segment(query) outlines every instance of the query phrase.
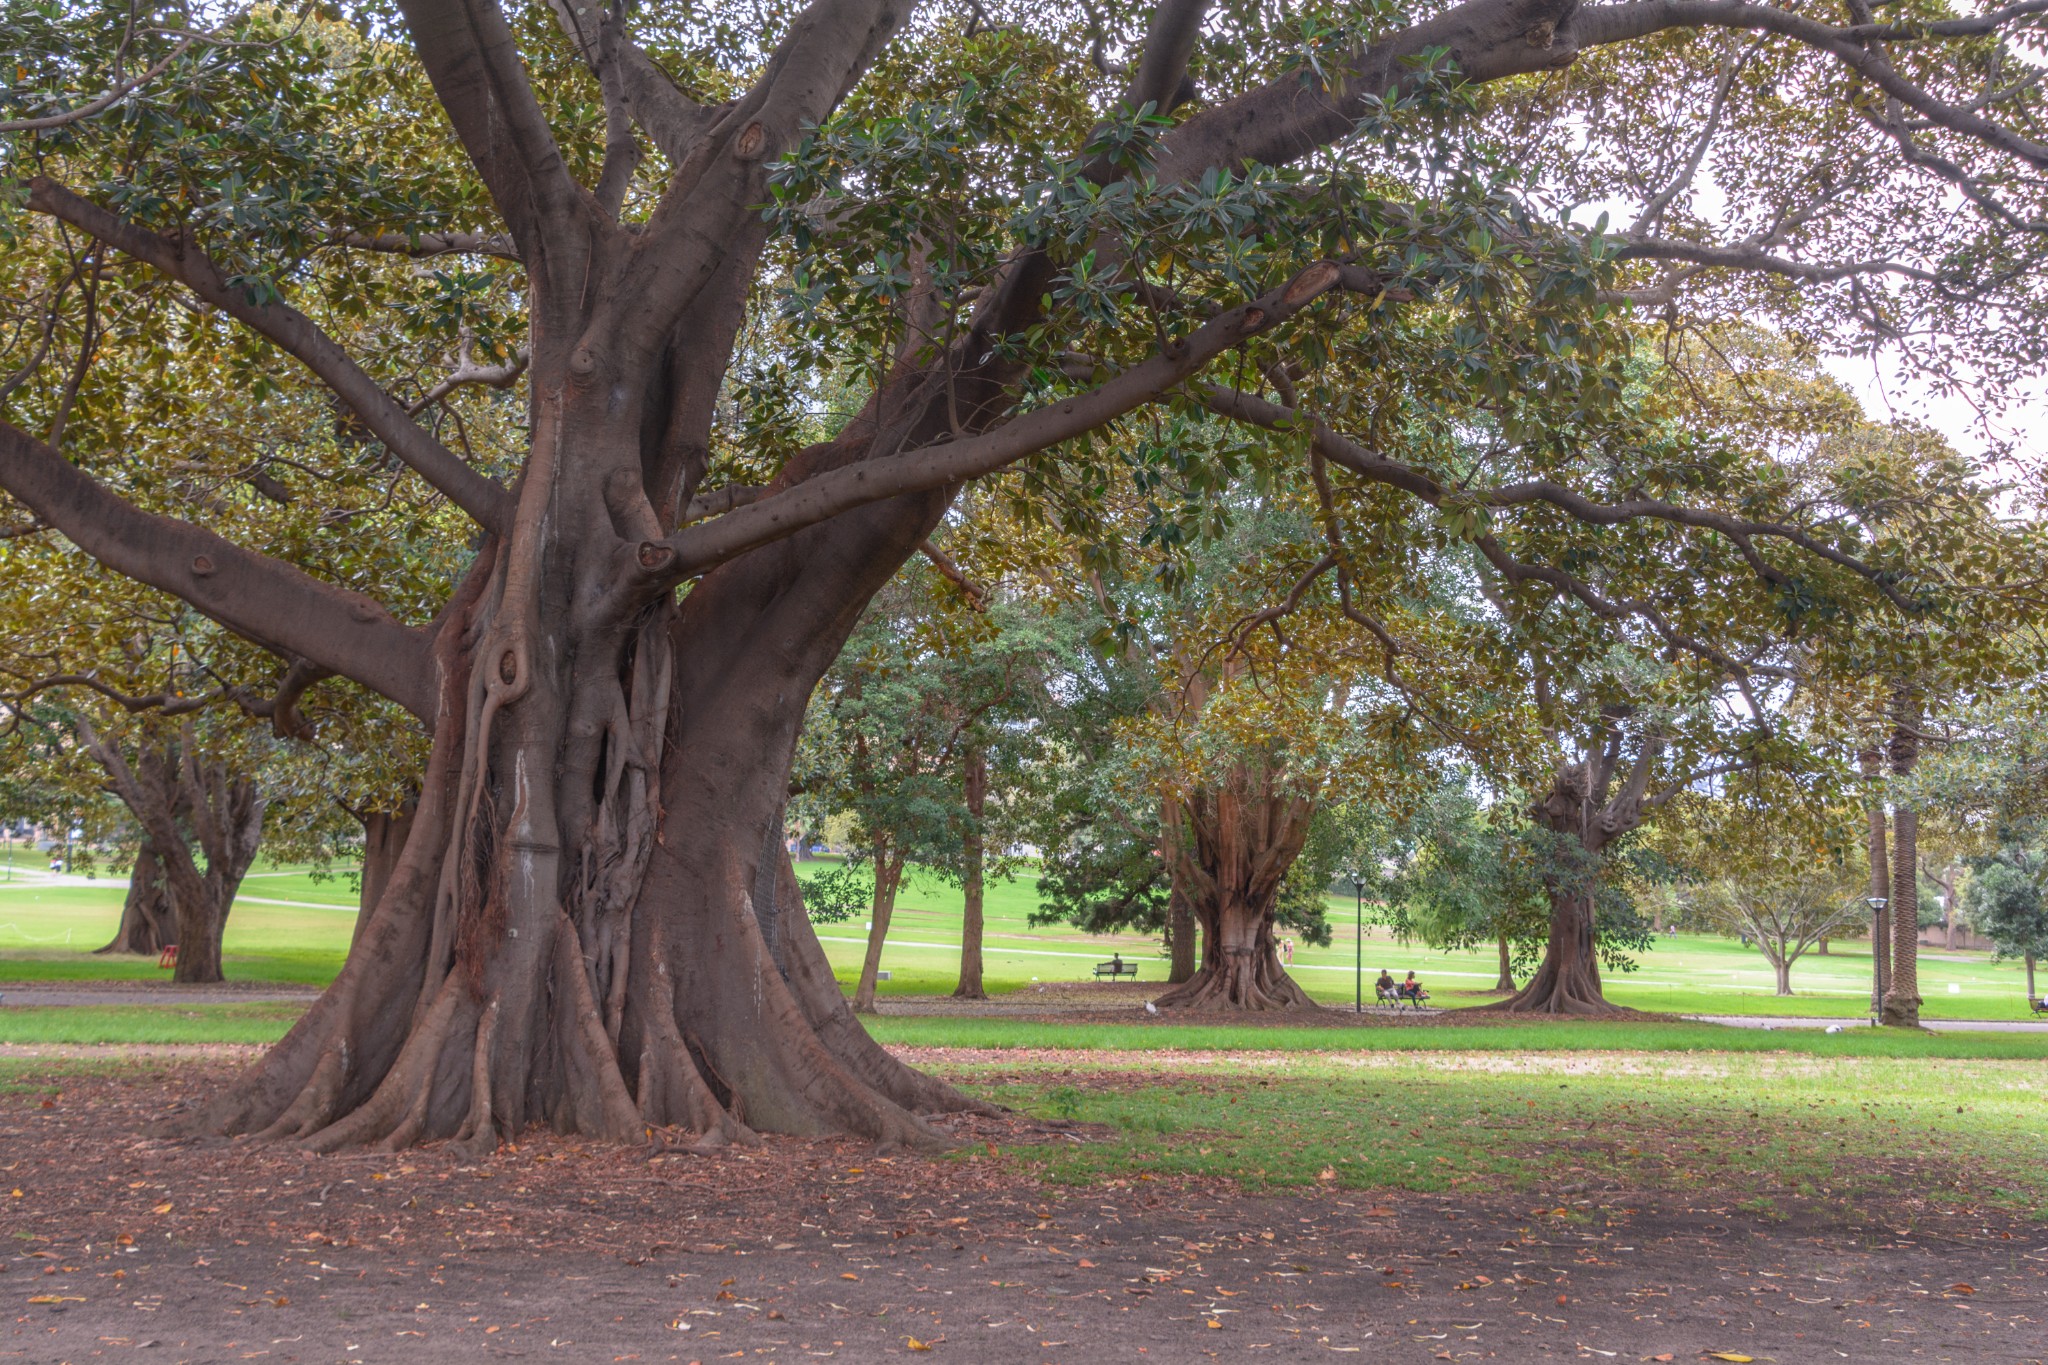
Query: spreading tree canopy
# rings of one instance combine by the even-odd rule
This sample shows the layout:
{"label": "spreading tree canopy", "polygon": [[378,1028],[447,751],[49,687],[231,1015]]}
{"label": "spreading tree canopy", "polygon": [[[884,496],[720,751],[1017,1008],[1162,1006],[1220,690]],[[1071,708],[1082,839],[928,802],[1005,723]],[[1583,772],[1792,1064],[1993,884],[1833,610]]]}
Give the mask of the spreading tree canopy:
{"label": "spreading tree canopy", "polygon": [[[1943,345],[1991,384],[2036,363],[2047,150],[2038,138],[2038,0],[1975,13],[1930,0],[1882,6],[1699,0],[1514,0],[1279,8],[1192,0],[1076,7],[854,0],[642,8],[442,0],[240,12],[82,2],[5,10],[12,72],[0,104],[7,251],[36,264],[7,368],[0,485],[31,521],[275,654],[280,680],[334,674],[401,706],[434,736],[408,844],[339,979],[287,1038],[192,1124],[337,1146],[453,1137],[483,1147],[532,1122],[622,1140],[664,1124],[731,1141],[765,1130],[935,1141],[922,1115],[968,1103],[874,1048],[844,1010],[781,852],[788,768],[806,701],[870,598],[934,528],[962,483],[1008,471],[1024,504],[1081,520],[1110,460],[1165,475],[1182,459],[1176,424],[1225,419],[1243,444],[1204,457],[1212,483],[1312,461],[1365,509],[1327,549],[1346,565],[1379,554],[1371,510],[1432,509],[1447,533],[1514,558],[1495,531],[1529,522],[1561,545],[1649,524],[1722,555],[1784,597],[1906,611],[1911,592],[1863,528],[1694,457],[1612,481],[1593,435],[1626,431],[1631,306],[1765,307],[1791,323]],[[228,432],[136,448],[113,436],[129,404],[159,402],[201,355],[294,418],[262,473],[307,499],[348,498],[363,466],[445,509],[467,563],[424,598],[324,567],[338,527],[297,548],[252,543],[231,511],[161,499],[166,461],[248,466]],[[1562,583],[1560,561],[1499,572]],[[1467,462],[1475,430],[1501,458]],[[1578,206],[1626,204],[1626,224]]]}

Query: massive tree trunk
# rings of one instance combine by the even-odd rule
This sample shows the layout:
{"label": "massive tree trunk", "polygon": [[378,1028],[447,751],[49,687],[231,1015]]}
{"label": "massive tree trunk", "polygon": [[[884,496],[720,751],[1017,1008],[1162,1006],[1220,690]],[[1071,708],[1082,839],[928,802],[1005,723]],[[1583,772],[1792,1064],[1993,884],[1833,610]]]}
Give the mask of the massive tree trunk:
{"label": "massive tree trunk", "polygon": [[450,1139],[478,1151],[534,1122],[613,1141],[637,1140],[646,1128],[681,1127],[702,1144],[751,1139],[756,1132],[859,1134],[887,1144],[937,1145],[944,1139],[918,1116],[973,1103],[890,1059],[853,1021],[800,904],[783,837],[788,771],[805,702],[868,599],[926,533],[944,504],[936,497],[891,502],[752,554],[705,578],[676,606],[660,600],[624,621],[578,612],[581,546],[599,543],[610,512],[590,495],[604,480],[561,480],[539,461],[525,481],[518,528],[503,553],[488,553],[471,573],[436,644],[442,695],[432,755],[405,848],[343,971],[321,1000],[237,1087],[192,1119],[198,1129],[296,1139],[318,1149]]}
{"label": "massive tree trunk", "polygon": [[[1881,1014],[1889,979],[1890,944],[1888,906],[1891,889],[1890,857],[1888,850],[1888,819],[1881,797],[1873,790],[1868,810],[1867,854],[1870,900],[1888,903],[1871,906],[1871,932],[1872,982],[1870,1011],[1873,1016]],[[1881,754],[1876,748],[1869,748],[1859,753],[1859,765],[1865,779],[1874,787],[1881,774]]]}
{"label": "massive tree trunk", "polygon": [[954,997],[970,999],[986,999],[983,978],[984,894],[985,844],[982,823],[985,808],[988,772],[986,750],[973,744],[964,756],[963,795],[968,821],[962,836],[963,927],[960,975]]}
{"label": "massive tree trunk", "polygon": [[[1890,893],[1891,959],[1887,988],[1883,999],[1882,1022],[1889,1026],[1918,1027],[1921,999],[1917,985],[1918,907],[1917,811],[1900,803],[1893,810],[1892,884]],[[1918,755],[1918,706],[1903,697],[1890,748],[1893,774],[1903,779],[1910,776]]]}
{"label": "massive tree trunk", "polygon": [[[226,920],[239,887],[259,848],[265,804],[252,777],[231,773],[223,760],[202,755],[192,726],[182,726],[175,744],[162,748],[145,740],[131,765],[116,742],[101,737],[83,716],[76,722],[81,743],[109,775],[110,786],[144,828],[163,875],[178,954],[172,979],[179,984],[208,984],[222,981],[222,940]],[[206,864],[202,870],[178,821],[182,812]]]}
{"label": "massive tree trunk", "polygon": [[1280,965],[1273,931],[1280,884],[1300,852],[1314,812],[1314,802],[1286,794],[1269,768],[1248,762],[1235,766],[1223,783],[1194,790],[1182,804],[1187,838],[1173,841],[1175,883],[1189,890],[1192,916],[1201,925],[1202,953],[1199,971],[1155,1000],[1158,1007],[1221,1011],[1315,1008],[1314,1003]]}
{"label": "massive tree trunk", "polygon": [[885,838],[878,838],[873,851],[874,884],[867,941],[852,1006],[855,1013],[872,1013],[874,1009],[880,966],[889,927],[904,868],[904,855]]}
{"label": "massive tree trunk", "polygon": [[120,923],[113,941],[95,951],[99,953],[127,953],[155,956],[177,942],[177,932],[161,860],[149,838],[141,840],[131,874]]}

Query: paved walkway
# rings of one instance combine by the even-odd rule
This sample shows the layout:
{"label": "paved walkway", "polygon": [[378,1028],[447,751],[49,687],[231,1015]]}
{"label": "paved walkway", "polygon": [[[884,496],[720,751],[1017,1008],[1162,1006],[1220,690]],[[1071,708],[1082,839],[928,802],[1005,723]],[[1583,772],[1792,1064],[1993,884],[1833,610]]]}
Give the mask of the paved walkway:
{"label": "paved walkway", "polygon": [[[1691,1020],[1737,1027],[1767,1029],[1812,1029],[1838,1025],[1846,1029],[1873,1027],[1869,1018],[1718,1015],[1687,1015]],[[1928,1030],[1938,1032],[2048,1033],[2048,1022],[2016,1020],[1936,1020],[1922,1021]]]}
{"label": "paved walkway", "polygon": [[295,987],[275,984],[180,986],[169,982],[137,981],[129,982],[64,982],[0,985],[0,1008],[40,1006],[115,1006],[157,1004],[206,1005],[295,1002],[311,1003],[320,993],[316,986]]}

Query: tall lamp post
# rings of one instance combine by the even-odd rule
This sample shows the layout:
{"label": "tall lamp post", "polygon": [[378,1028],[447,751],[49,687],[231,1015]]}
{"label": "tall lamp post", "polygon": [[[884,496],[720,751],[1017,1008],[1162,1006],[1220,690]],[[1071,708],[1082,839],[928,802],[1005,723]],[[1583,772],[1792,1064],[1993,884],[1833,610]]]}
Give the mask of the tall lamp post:
{"label": "tall lamp post", "polygon": [[1355,870],[1348,874],[1354,885],[1355,897],[1354,947],[1355,951],[1354,969],[1355,973],[1355,1013],[1362,1014],[1362,914],[1363,880],[1362,873]]}
{"label": "tall lamp post", "polygon": [[1889,901],[1887,897],[1873,896],[1865,899],[1872,912],[1873,989],[1871,1011],[1875,1015],[1881,1015],[1889,978],[1888,968],[1889,936],[1885,931],[1885,914]]}

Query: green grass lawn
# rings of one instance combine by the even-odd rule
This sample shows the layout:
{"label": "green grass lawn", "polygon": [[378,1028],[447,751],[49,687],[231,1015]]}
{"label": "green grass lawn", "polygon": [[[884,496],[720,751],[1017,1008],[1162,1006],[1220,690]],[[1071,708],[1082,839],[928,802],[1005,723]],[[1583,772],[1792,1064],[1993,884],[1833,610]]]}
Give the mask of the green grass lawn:
{"label": "green grass lawn", "polygon": [[[1775,997],[1771,970],[1758,951],[1726,938],[1687,935],[1658,941],[1634,973],[1609,975],[1608,995],[1618,1003],[1671,1013],[1795,1014],[1858,1019],[1866,1010],[1870,962],[1866,944],[1845,940],[1828,957],[1809,955],[1794,967],[1795,997]],[[103,869],[93,885],[52,886],[40,871],[44,861],[17,849],[12,876],[0,860],[0,980],[162,978],[153,960],[94,956],[116,925],[125,882],[117,869]],[[322,984],[339,970],[354,924],[355,890],[346,876],[315,880],[306,869],[260,867],[244,884],[225,937],[226,973],[235,980]],[[1156,942],[1138,935],[1089,935],[1059,926],[1032,928],[1026,921],[1037,897],[1028,877],[989,886],[984,978],[991,992],[1009,992],[1040,982],[1086,981],[1094,964],[1116,951],[1141,968],[1141,980],[1163,982],[1166,968]],[[937,877],[906,878],[883,959],[885,996],[950,993],[958,973],[960,892]],[[1991,963],[1987,953],[1951,954],[1923,948],[1920,971],[1927,1018],[2024,1018],[2024,975],[2019,963]],[[1362,956],[1365,973],[1418,971],[1441,1006],[1483,1003],[1496,971],[1490,951],[1442,953],[1393,942],[1386,930],[1367,924]],[[1331,899],[1337,938],[1329,948],[1299,945],[1293,974],[1316,999],[1333,1004],[1352,999],[1355,941],[1348,903]],[[864,948],[865,922],[858,919],[817,928],[841,981],[851,986]]]}
{"label": "green grass lawn", "polygon": [[[103,870],[92,885],[53,885],[26,863],[11,880],[0,872],[0,981],[166,979],[153,958],[93,954],[115,933],[125,892],[125,872]],[[340,970],[355,925],[356,895],[346,876],[317,880],[305,869],[258,869],[243,884],[223,941],[225,975],[234,980],[325,985]]]}
{"label": "green grass lawn", "polygon": [[1177,1175],[1231,1178],[1253,1186],[1322,1185],[1390,1190],[1508,1189],[1544,1193],[1531,1218],[1568,1225],[1598,1216],[1594,1183],[1678,1191],[1701,1202],[1773,1218],[1787,1196],[1859,1208],[1903,1191],[1938,1202],[1999,1205],[2036,1219],[2048,1217],[2048,1170],[2038,1158],[2048,1134],[2039,1063],[1714,1053],[1681,1060],[1666,1054],[1620,1053],[1548,1059],[1495,1053],[1429,1056],[1306,1053],[1277,1059],[1139,1060],[1090,1059],[1084,1070],[1059,1060],[945,1065],[952,1080],[1043,1117],[1109,1125],[1120,1140],[1030,1147],[1013,1153],[1058,1181],[1136,1181]]}
{"label": "green grass lawn", "polygon": [[1451,1023],[1367,1028],[1256,1024],[1049,1024],[998,1018],[876,1016],[863,1021],[870,1034],[885,1044],[1046,1052],[1293,1053],[1513,1052],[1518,1053],[1644,1052],[1792,1053],[1806,1056],[1854,1058],[2048,1060],[2048,1033],[1916,1033],[1857,1026],[1831,1036],[1816,1029],[1760,1030],[1705,1023],[1526,1019],[1474,1025]]}
{"label": "green grass lawn", "polygon": [[183,1005],[155,1003],[139,1005],[51,1007],[11,1007],[0,1011],[0,1043],[28,1045],[103,1044],[141,1045],[205,1043],[266,1044],[281,1038],[304,1011],[302,1004],[261,1002],[217,1005]]}

